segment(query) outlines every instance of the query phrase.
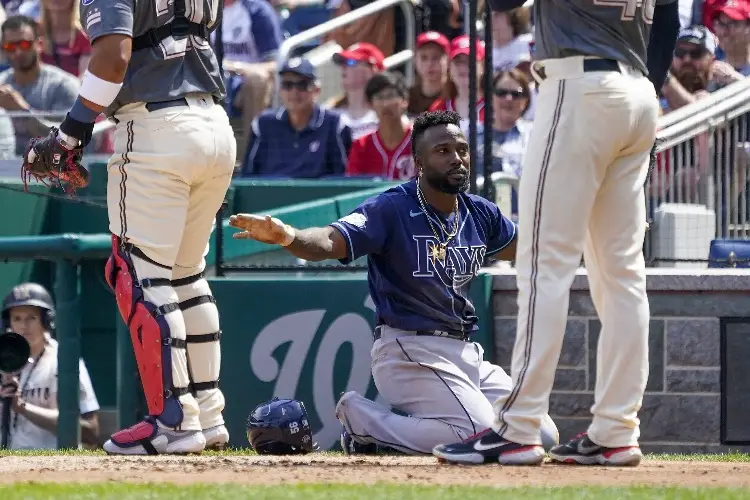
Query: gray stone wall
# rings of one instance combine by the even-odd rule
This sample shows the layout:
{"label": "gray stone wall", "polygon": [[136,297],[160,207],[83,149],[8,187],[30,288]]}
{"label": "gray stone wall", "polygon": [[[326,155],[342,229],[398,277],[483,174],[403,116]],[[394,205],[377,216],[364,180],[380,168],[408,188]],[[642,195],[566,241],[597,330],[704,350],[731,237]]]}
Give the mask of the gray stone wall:
{"label": "gray stone wall", "polygon": [[[710,270],[703,274],[692,271],[652,269],[648,277],[649,300],[651,309],[649,352],[650,373],[641,411],[641,445],[645,452],[698,453],[748,449],[740,446],[729,446],[721,444],[721,340],[720,318],[750,316],[750,273],[733,270]],[[596,350],[600,324],[589,295],[585,270],[580,270],[572,287],[565,340],[550,401],[550,413],[560,429],[561,439],[566,439],[586,430],[590,420],[596,369]],[[517,313],[515,271],[494,270],[495,361],[508,372],[515,335]]]}

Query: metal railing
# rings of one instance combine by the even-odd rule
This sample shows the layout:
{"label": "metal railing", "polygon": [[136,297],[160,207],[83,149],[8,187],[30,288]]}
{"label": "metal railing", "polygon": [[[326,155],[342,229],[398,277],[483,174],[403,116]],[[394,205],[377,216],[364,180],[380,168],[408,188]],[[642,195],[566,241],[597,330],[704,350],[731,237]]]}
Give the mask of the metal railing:
{"label": "metal railing", "polygon": [[699,205],[715,213],[715,238],[750,238],[750,205],[747,191],[750,160],[750,80],[742,80],[711,94],[707,97],[663,116],[660,120],[659,138],[663,141],[658,149],[657,164],[646,186],[649,213],[653,214],[661,204],[669,203]]}
{"label": "metal railing", "polygon": [[[294,49],[335,30],[391,7],[400,6],[405,18],[405,38],[408,48],[390,57],[403,57],[407,65],[405,73],[409,79],[413,73],[413,65],[412,58],[415,41],[415,19],[411,0],[377,0],[365,6],[356,9],[289,38],[285,40],[280,47],[277,56],[277,63],[278,67],[282,66]],[[279,95],[280,77],[276,73],[275,79],[274,106],[280,106]]]}

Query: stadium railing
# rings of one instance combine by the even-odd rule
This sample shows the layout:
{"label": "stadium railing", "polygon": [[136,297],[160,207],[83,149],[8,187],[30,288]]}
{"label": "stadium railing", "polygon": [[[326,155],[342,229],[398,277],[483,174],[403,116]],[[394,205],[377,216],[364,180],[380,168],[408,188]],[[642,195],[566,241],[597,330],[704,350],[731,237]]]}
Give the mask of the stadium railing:
{"label": "stadium railing", "polygon": [[669,113],[660,118],[660,128],[658,136],[661,141],[657,163],[646,185],[650,213],[665,203],[701,205],[715,212],[716,224],[714,237],[719,238],[746,239],[750,236],[750,206],[748,198],[748,169],[750,162],[750,80],[745,79],[723,88],[696,102]]}
{"label": "stadium railing", "polygon": [[[413,7],[411,0],[376,0],[376,1],[342,15],[296,35],[284,40],[277,54],[278,67],[282,66],[294,49],[335,30],[348,25],[370,15],[374,14],[386,9],[398,6],[402,9],[405,21],[405,38],[407,45],[406,49],[390,57],[391,61],[387,61],[387,68],[406,63],[405,74],[408,84],[411,85],[414,72],[412,57],[414,51],[415,37],[415,21]],[[274,98],[274,106],[280,105],[278,92],[280,83],[279,75],[276,75]],[[395,65],[394,61],[401,61]]]}

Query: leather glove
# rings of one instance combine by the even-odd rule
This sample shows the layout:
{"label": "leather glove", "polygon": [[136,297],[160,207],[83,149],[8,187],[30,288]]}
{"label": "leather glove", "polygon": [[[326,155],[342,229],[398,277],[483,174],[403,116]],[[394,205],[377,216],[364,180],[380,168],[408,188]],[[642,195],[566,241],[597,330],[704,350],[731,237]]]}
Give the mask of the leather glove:
{"label": "leather glove", "polygon": [[86,187],[89,181],[89,173],[81,164],[83,151],[82,147],[78,145],[79,141],[61,133],[56,127],[52,127],[46,137],[39,137],[31,139],[27,144],[23,158],[22,171],[22,177],[25,187],[31,178],[46,185],[59,185],[66,193],[74,195],[76,189]]}

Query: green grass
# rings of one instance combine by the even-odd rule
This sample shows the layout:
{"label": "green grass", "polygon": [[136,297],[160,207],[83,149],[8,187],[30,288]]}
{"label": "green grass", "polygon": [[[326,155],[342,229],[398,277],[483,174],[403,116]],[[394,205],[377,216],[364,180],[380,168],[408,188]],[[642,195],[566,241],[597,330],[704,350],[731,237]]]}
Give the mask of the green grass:
{"label": "green grass", "polygon": [[179,486],[160,484],[138,484],[110,483],[89,485],[67,484],[62,485],[26,483],[0,487],[0,498],[7,500],[22,500],[65,498],[71,500],[94,500],[110,498],[120,500],[146,499],[153,500],[247,499],[256,500],[285,499],[314,500],[374,500],[415,499],[445,500],[459,498],[463,500],[496,500],[500,497],[517,500],[642,500],[736,500],[747,498],[747,490],[717,488],[694,489],[686,488],[655,488],[643,487],[621,488],[583,488],[577,487],[555,488],[538,487],[498,489],[483,487],[399,486],[390,485],[366,486],[339,485],[335,484],[262,487],[258,486],[246,487],[234,485],[205,485]]}

